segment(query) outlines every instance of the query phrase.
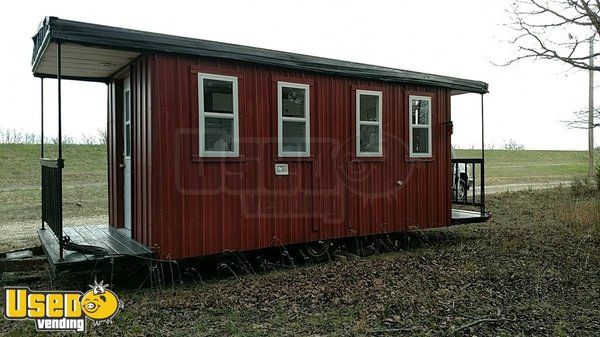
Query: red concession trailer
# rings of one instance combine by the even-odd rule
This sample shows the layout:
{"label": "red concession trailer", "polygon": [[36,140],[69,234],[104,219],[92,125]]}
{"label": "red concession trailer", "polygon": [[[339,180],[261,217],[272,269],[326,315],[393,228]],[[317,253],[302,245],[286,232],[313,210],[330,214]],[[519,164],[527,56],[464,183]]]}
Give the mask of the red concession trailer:
{"label": "red concession trailer", "polygon": [[[47,17],[34,37],[33,72],[43,83],[44,78],[105,82],[108,89],[108,165],[109,227],[93,226],[87,229],[62,227],[62,170],[69,158],[42,159],[43,228],[39,232],[48,253],[56,264],[73,258],[90,259],[66,248],[78,238],[85,244],[90,231],[102,239],[136,247],[141,255],[153,250],[164,258],[179,259],[235,251],[245,251],[275,246],[444,226],[457,221],[479,221],[487,219],[484,204],[483,157],[464,161],[454,160],[454,165],[471,165],[471,172],[479,172],[480,189],[454,181],[456,173],[470,170],[452,170],[451,145],[451,96],[468,93],[485,94],[489,86],[482,82],[243,46],[118,28]],[[453,212],[452,202],[478,207],[476,212]],[[118,253],[117,244],[106,247]]]}

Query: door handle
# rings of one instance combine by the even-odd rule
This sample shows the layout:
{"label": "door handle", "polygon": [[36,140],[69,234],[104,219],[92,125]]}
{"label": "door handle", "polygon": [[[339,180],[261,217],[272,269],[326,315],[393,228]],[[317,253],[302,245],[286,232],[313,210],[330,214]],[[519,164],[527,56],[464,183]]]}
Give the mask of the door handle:
{"label": "door handle", "polygon": [[119,168],[124,168],[125,166],[125,164],[124,163],[120,163],[119,166]]}
{"label": "door handle", "polygon": [[401,180],[399,180],[395,183],[399,186],[402,186],[403,185],[403,181]]}

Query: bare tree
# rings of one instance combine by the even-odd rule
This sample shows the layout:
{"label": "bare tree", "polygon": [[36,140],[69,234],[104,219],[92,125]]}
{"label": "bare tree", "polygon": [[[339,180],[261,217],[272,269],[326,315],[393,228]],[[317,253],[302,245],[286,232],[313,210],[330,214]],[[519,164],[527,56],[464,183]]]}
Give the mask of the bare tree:
{"label": "bare tree", "polygon": [[[75,140],[73,137],[66,135],[65,134],[62,138],[62,143],[63,145],[72,144],[76,144]],[[56,145],[58,145],[59,140],[58,137],[51,137],[50,139],[50,143]]]}
{"label": "bare tree", "polygon": [[589,71],[589,108],[587,112],[575,112],[576,117],[568,126],[573,127],[583,127],[588,130],[588,174],[592,177],[594,170],[594,129],[596,125],[593,98],[593,84],[594,72],[600,70],[600,66],[594,65],[594,58],[600,54],[595,52],[593,47],[595,38],[600,35],[600,0],[515,0],[509,11],[511,22],[508,26],[513,30],[515,35],[511,43],[517,47],[517,55],[504,64],[509,65],[517,61],[526,59],[539,60],[550,60],[562,62],[572,67]]}
{"label": "bare tree", "polygon": [[26,140],[22,132],[13,129],[13,130],[6,129],[4,130],[0,130],[0,143],[7,144],[18,144],[22,143]]}
{"label": "bare tree", "polygon": [[515,0],[508,11],[511,23],[507,26],[514,31],[514,37],[510,42],[516,46],[518,50],[517,56],[504,64],[508,65],[523,59],[537,59],[561,61],[573,67],[589,70],[600,70],[600,66],[590,65],[590,59],[600,54],[598,53],[591,53],[587,47],[589,39],[599,35],[600,31],[600,0]]}
{"label": "bare tree", "polygon": [[518,151],[525,150],[525,146],[524,145],[519,143],[513,139],[508,139],[510,140],[504,140],[504,144],[502,145],[502,149],[505,150]]}
{"label": "bare tree", "polygon": [[[576,129],[589,129],[589,122],[588,118],[589,112],[586,108],[585,110],[581,110],[573,112],[573,116],[571,120],[566,120],[560,121],[569,128]],[[600,108],[596,107],[593,114],[595,122],[592,124],[592,128],[600,127],[599,119],[600,121]]]}
{"label": "bare tree", "polygon": [[107,137],[108,137],[106,129],[99,129],[98,131],[99,135],[99,139],[98,139],[101,145],[106,145],[108,140]]}
{"label": "bare tree", "polygon": [[91,145],[96,144],[96,137],[92,136],[89,136],[83,133],[81,139],[83,144],[86,145]]}
{"label": "bare tree", "polygon": [[33,133],[25,133],[23,143],[28,144],[34,144],[39,143],[39,138],[37,134]]}

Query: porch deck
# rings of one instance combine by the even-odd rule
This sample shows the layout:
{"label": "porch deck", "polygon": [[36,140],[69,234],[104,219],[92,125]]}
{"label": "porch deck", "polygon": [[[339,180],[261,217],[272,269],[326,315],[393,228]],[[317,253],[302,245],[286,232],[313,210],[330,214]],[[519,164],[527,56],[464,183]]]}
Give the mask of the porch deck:
{"label": "porch deck", "polygon": [[485,222],[491,218],[491,215],[488,211],[483,214],[479,211],[474,211],[458,209],[452,209],[452,223],[455,224],[478,223]]}
{"label": "porch deck", "polygon": [[114,259],[130,258],[137,256],[152,257],[154,252],[147,247],[126,236],[115,229],[107,225],[82,225],[84,226],[63,227],[63,234],[69,236],[74,243],[88,245],[103,247],[108,251],[108,255],[104,256],[100,256],[88,255],[73,251],[64,250],[63,260],[59,259],[59,243],[57,238],[50,229],[42,230],[38,228],[38,234],[44,251],[52,268],[58,270],[92,268],[101,263]]}

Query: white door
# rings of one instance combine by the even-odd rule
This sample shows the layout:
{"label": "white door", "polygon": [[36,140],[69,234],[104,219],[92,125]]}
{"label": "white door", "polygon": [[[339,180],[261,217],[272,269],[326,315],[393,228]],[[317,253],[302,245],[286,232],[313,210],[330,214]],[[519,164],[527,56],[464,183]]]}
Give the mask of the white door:
{"label": "white door", "polygon": [[124,139],[123,143],[124,145],[123,154],[124,158],[123,162],[124,190],[124,228],[126,233],[131,236],[132,221],[131,212],[131,104],[130,83],[130,79],[128,78],[124,80],[123,89],[123,135]]}

